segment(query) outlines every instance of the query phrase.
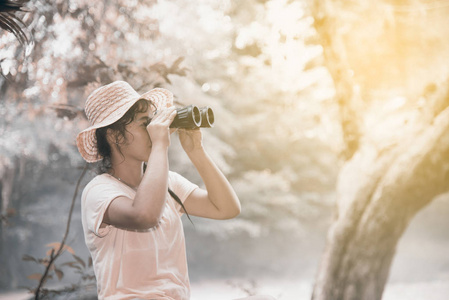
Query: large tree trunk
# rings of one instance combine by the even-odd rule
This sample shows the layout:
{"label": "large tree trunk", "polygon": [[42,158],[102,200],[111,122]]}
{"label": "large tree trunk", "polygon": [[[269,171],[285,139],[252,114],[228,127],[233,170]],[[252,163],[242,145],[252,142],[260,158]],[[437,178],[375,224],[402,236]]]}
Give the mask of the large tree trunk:
{"label": "large tree trunk", "polygon": [[315,285],[312,300],[331,300],[348,299],[360,300],[381,299],[397,243],[413,216],[436,196],[449,189],[449,107],[435,119],[435,123],[409,144],[402,145],[389,153],[378,157],[376,151],[360,151],[345,166],[340,175],[337,189],[338,193],[338,210],[335,221],[329,230],[326,249]]}
{"label": "large tree trunk", "polygon": [[324,50],[324,59],[335,84],[336,98],[340,106],[342,126],[346,147],[345,156],[348,160],[340,172],[337,187],[337,209],[334,221],[328,233],[326,249],[320,265],[312,296],[312,300],[379,300],[382,296],[398,241],[414,215],[439,194],[449,189],[449,108],[447,108],[447,96],[439,103],[432,103],[427,109],[435,118],[427,128],[417,133],[406,133],[400,143],[388,149],[380,150],[360,143],[358,123],[354,113],[359,96],[355,92],[353,80],[348,74],[350,70],[345,47],[339,32],[338,13],[337,5],[344,5],[339,1],[315,0],[313,9],[316,29]]}

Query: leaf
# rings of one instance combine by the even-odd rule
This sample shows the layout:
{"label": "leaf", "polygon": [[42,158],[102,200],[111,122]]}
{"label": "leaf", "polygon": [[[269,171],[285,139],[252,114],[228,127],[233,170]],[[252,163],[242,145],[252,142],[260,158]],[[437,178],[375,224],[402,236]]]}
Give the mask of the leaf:
{"label": "leaf", "polygon": [[76,116],[81,115],[81,111],[82,112],[80,108],[72,105],[62,104],[54,104],[56,105],[51,105],[46,107],[55,110],[58,118],[63,118],[67,117],[70,120],[74,119]]}
{"label": "leaf", "polygon": [[[55,252],[56,253],[58,251],[61,246],[61,243],[59,242],[53,242],[55,243],[50,243],[45,246],[50,248],[45,255],[50,256],[51,254],[52,248]],[[62,249],[63,251],[67,251],[72,254],[75,254],[75,252],[70,246],[66,245],[64,245]]]}
{"label": "leaf", "polygon": [[81,259],[81,258],[74,254],[71,255],[83,266],[84,269],[86,266],[85,262]]}
{"label": "leaf", "polygon": [[27,261],[33,261],[37,263],[38,263],[38,261],[35,257],[28,255],[23,255],[22,260]]}
{"label": "leaf", "polygon": [[76,264],[78,263],[75,261],[71,261],[73,262],[67,262],[62,264],[61,266],[67,266],[74,267],[75,263]]}
{"label": "leaf", "polygon": [[26,277],[29,279],[36,280],[39,280],[37,281],[41,280],[42,276],[43,275],[39,273],[36,273],[32,274]]}
{"label": "leaf", "polygon": [[182,57],[180,57],[172,64],[171,68],[178,68],[182,61],[184,61],[185,58],[181,56]]}
{"label": "leaf", "polygon": [[42,258],[44,259],[39,259],[38,262],[46,267],[47,267],[50,261],[48,258]]}
{"label": "leaf", "polygon": [[72,268],[77,269],[81,271],[83,269],[79,266],[78,262],[65,262],[67,263],[63,263],[62,266],[65,266],[66,265]]}
{"label": "leaf", "polygon": [[63,278],[64,274],[62,271],[56,268],[54,269],[56,270],[54,270],[59,280],[61,280]]}
{"label": "leaf", "polygon": [[55,242],[47,244],[46,243],[46,247],[49,247],[55,249],[59,248],[61,244],[60,242]]}
{"label": "leaf", "polygon": [[70,246],[66,245],[64,245],[63,250],[66,251],[67,251],[73,255],[75,254],[75,251]]}
{"label": "leaf", "polygon": [[75,265],[72,267],[78,270],[81,271],[84,270],[78,265]]}

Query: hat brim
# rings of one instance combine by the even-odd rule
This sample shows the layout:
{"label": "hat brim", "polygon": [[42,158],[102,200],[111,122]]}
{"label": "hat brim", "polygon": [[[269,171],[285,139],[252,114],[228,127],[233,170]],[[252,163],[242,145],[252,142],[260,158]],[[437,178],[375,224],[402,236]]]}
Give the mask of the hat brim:
{"label": "hat brim", "polygon": [[142,99],[152,102],[155,106],[157,110],[159,110],[173,106],[173,94],[168,90],[160,88],[155,88],[143,94],[128,101],[123,105],[112,112],[106,119],[99,123],[95,124],[80,132],[76,138],[76,143],[81,156],[89,163],[97,162],[103,158],[98,152],[96,134],[96,130],[99,128],[105,127],[114,123],[120,119],[136,102]]}
{"label": "hat brim", "polygon": [[168,90],[161,88],[155,88],[141,95],[138,100],[143,99],[147,100],[151,102],[155,105],[157,110],[168,108],[172,106],[173,106],[173,94]]}

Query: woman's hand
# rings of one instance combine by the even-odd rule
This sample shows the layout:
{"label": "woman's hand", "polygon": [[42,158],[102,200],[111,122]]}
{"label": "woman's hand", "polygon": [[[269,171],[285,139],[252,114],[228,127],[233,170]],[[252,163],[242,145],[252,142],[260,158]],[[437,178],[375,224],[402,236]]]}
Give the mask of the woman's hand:
{"label": "woman's hand", "polygon": [[192,151],[199,150],[203,149],[202,138],[202,134],[200,128],[192,129],[184,129],[180,128],[176,131],[178,131],[181,144],[184,150],[187,154],[191,153]]}
{"label": "woman's hand", "polygon": [[177,113],[175,108],[173,105],[172,107],[158,111],[151,120],[147,128],[148,133],[150,137],[152,145],[160,145],[168,147],[170,144],[170,133],[169,127],[175,117]]}

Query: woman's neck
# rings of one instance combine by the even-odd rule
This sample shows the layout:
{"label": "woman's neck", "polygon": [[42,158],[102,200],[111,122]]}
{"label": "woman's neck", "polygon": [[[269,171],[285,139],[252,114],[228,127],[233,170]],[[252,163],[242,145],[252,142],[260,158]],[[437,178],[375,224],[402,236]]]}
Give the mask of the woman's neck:
{"label": "woman's neck", "polygon": [[112,163],[112,168],[107,172],[111,175],[115,177],[124,183],[133,188],[137,188],[139,185],[143,176],[143,162],[138,162],[140,163],[132,165],[123,163],[117,164]]}

